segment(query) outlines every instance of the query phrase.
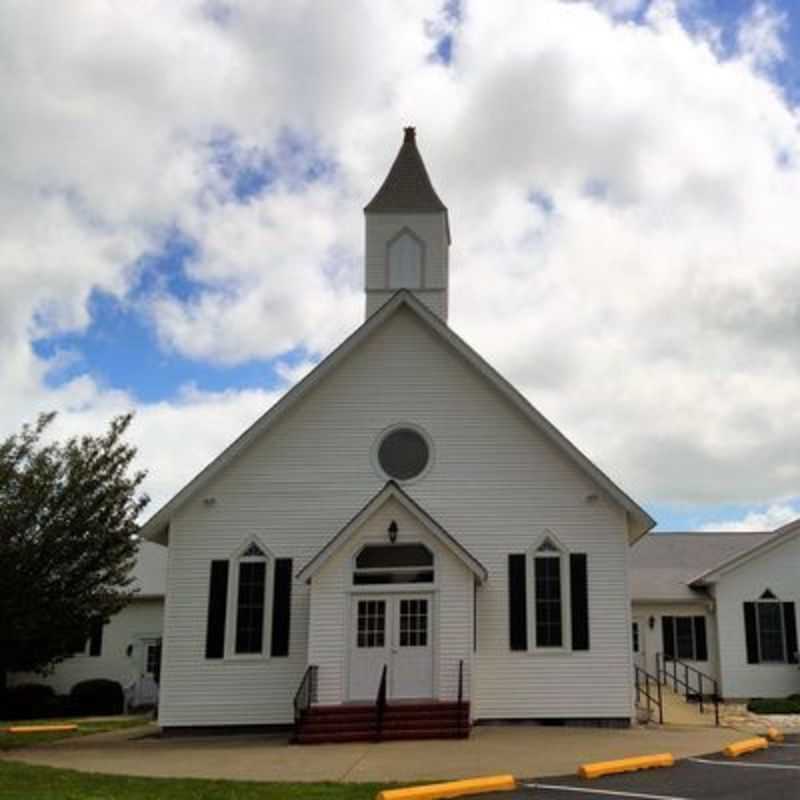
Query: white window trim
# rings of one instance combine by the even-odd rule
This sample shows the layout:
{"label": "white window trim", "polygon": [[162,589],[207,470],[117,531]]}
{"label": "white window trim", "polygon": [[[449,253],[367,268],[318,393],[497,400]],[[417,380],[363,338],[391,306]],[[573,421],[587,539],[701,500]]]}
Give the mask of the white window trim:
{"label": "white window trim", "polygon": [[[424,428],[417,424],[406,421],[398,421],[382,429],[378,434],[373,443],[370,454],[370,458],[372,466],[377,475],[386,481],[390,480],[401,486],[412,485],[422,480],[429,474],[435,463],[435,452],[432,438]],[[390,433],[402,429],[409,429],[419,434],[426,442],[428,449],[428,461],[423,470],[417,475],[408,479],[399,479],[390,475],[383,470],[378,455],[381,444]]]}
{"label": "white window trim", "polygon": [[[229,573],[227,607],[226,611],[225,658],[234,661],[265,661],[271,658],[270,650],[275,557],[262,541],[256,537],[249,537],[229,560]],[[264,617],[262,635],[262,647],[260,653],[236,653],[236,630],[238,611],[239,566],[242,563],[266,561],[265,578]],[[254,543],[264,554],[264,558],[257,556],[244,556],[245,551]]]}
{"label": "white window trim", "polygon": [[[559,655],[572,654],[571,626],[570,581],[569,560],[570,552],[551,529],[544,529],[530,548],[526,557],[526,571],[528,575],[526,590],[528,621],[528,653],[532,655]],[[538,646],[536,640],[536,604],[535,567],[537,558],[559,558],[561,601],[562,646]],[[555,547],[558,553],[537,554],[539,549],[548,538]]]}

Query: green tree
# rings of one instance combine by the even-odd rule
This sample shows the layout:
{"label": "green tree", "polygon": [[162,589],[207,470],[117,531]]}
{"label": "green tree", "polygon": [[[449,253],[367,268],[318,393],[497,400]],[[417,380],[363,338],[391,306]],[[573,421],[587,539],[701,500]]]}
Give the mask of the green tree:
{"label": "green tree", "polygon": [[34,425],[27,425],[0,443],[0,711],[9,671],[45,672],[75,651],[75,642],[86,641],[97,618],[106,621],[124,607],[132,595],[130,587],[137,549],[137,519],[150,499],[138,490],[146,474],[131,467],[137,449],[123,440],[133,415],[114,417],[104,435],[75,437],[63,442],[45,441],[45,434],[56,414],[42,414]]}

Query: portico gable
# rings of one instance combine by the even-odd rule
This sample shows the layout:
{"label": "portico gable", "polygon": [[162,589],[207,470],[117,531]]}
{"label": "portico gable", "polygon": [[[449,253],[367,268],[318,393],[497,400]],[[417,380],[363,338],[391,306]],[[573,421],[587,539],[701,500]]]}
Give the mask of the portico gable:
{"label": "portico gable", "polygon": [[389,482],[297,575],[310,583],[310,622],[308,663],[318,668],[318,703],[329,704],[374,700],[385,665],[389,700],[449,700],[457,698],[460,670],[467,698],[473,648],[475,587],[486,578],[486,570],[463,546],[395,484]]}

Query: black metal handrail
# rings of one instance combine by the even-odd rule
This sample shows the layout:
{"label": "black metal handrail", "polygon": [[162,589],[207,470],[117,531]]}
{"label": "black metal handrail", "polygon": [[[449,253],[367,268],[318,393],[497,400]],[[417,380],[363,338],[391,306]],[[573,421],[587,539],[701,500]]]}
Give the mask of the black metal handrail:
{"label": "black metal handrail", "polygon": [[[667,685],[671,679],[676,694],[684,694],[687,701],[694,698],[698,700],[700,714],[704,713],[704,699],[707,695],[714,705],[715,726],[720,726],[719,707],[720,698],[719,694],[718,683],[716,679],[681,660],[673,657],[667,657],[660,653],[656,653],[656,659],[657,671],[660,683]],[[690,674],[697,677],[697,689],[692,686],[690,680]],[[672,663],[672,675],[670,675],[667,664]],[[711,688],[710,694],[705,693],[704,688]],[[681,678],[678,674],[679,668],[684,672]],[[679,685],[683,689],[682,693],[678,690]],[[704,682],[708,683],[708,687],[704,687]]]}
{"label": "black metal handrail", "polygon": [[[662,686],[659,679],[638,666],[634,666],[635,678],[636,700],[637,706],[642,706],[641,699],[643,695],[646,701],[645,706],[650,720],[651,710],[653,705],[657,706],[659,718],[659,725],[664,723],[663,709]],[[655,694],[651,692],[651,681],[653,685]]]}
{"label": "black metal handrail", "polygon": [[295,727],[297,728],[303,717],[317,697],[317,689],[318,667],[315,665],[309,665],[306,670],[293,700]]}
{"label": "black metal handrail", "polygon": [[376,699],[376,740],[380,742],[382,735],[384,715],[387,702],[387,665],[384,665],[382,671],[379,687]]}

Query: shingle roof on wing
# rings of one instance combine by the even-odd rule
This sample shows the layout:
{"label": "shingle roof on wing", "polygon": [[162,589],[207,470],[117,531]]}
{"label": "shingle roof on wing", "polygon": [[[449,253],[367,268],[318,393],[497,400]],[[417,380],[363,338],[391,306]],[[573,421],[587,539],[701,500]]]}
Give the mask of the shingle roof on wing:
{"label": "shingle roof on wing", "polygon": [[707,532],[675,533],[664,532],[647,534],[631,548],[631,587],[633,600],[686,600],[698,597],[698,593],[689,587],[688,583],[700,573],[758,545],[774,534],[762,532]]}

